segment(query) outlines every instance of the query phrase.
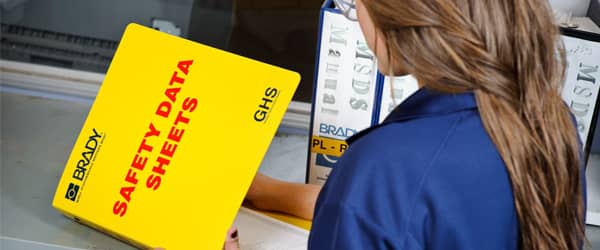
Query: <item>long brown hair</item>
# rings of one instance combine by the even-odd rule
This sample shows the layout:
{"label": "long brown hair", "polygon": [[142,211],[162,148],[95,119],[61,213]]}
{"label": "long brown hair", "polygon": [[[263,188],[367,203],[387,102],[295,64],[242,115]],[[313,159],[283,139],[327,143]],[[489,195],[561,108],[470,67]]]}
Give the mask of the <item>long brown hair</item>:
{"label": "long brown hair", "polygon": [[580,150],[575,126],[569,112],[560,95],[565,74],[565,55],[558,27],[556,26],[547,0],[362,0],[380,35],[382,35],[388,51],[388,61],[395,64],[414,76],[426,88],[451,93],[474,91],[484,127],[499,151],[510,177],[520,231],[519,244],[521,249],[579,249],[585,237],[584,232]]}

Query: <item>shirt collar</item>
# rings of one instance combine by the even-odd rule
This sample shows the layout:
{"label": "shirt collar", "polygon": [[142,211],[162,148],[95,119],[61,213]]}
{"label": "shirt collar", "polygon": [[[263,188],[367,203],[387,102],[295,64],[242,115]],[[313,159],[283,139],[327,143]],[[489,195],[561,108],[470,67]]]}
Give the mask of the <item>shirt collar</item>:
{"label": "shirt collar", "polygon": [[461,111],[475,109],[478,107],[473,92],[467,92],[456,94],[443,93],[424,88],[421,88],[394,109],[385,119],[382,123],[371,127],[356,134],[346,140],[349,145],[375,128],[391,123],[414,119],[434,116],[438,116]]}

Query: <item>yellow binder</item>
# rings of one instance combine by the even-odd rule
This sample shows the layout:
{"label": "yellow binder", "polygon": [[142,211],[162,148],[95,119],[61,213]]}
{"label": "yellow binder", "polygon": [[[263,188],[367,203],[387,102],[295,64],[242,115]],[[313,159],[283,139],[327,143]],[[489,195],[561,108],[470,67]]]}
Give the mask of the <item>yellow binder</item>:
{"label": "yellow binder", "polygon": [[66,215],[143,248],[163,247],[169,250],[180,249],[221,249],[226,234],[294,93],[301,77],[296,73],[205,46],[131,23],[127,28],[99,92],[68,160],[54,196],[53,206]]}

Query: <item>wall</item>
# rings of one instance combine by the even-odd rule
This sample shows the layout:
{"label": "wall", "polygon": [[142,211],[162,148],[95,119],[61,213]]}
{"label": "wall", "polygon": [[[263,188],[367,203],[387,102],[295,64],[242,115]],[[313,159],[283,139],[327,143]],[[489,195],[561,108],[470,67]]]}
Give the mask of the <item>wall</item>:
{"label": "wall", "polygon": [[572,11],[573,16],[586,16],[587,12],[590,2],[590,0],[549,0],[550,3],[554,9],[554,10],[567,11]]}

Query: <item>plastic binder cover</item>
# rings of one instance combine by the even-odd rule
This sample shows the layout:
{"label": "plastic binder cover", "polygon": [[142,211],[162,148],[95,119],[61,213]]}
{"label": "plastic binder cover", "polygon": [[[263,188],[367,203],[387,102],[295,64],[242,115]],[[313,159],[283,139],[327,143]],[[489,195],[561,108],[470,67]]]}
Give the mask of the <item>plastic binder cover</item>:
{"label": "plastic binder cover", "polygon": [[358,23],[347,19],[334,7],[332,2],[327,0],[321,11],[320,33],[319,33],[316,74],[314,87],[313,106],[311,125],[311,138],[309,142],[309,152],[307,168],[307,183],[324,184],[332,168],[348,146],[344,140],[364,129],[379,123],[390,113],[392,109],[418,89],[417,81],[412,76],[394,77],[385,77],[378,72],[376,57],[369,49]]}
{"label": "plastic binder cover", "polygon": [[321,12],[321,29],[319,39],[317,68],[314,95],[310,145],[309,154],[307,182],[312,183],[323,184],[332,168],[347,146],[344,140],[361,130],[370,127],[375,118],[375,105],[378,74],[374,55],[369,49],[359,27],[358,23],[348,20],[334,9],[324,8]]}
{"label": "plastic binder cover", "polygon": [[248,59],[137,25],[131,24],[127,28],[99,92],[66,164],[53,201],[53,206],[68,216],[140,247],[162,247],[168,249],[220,249],[248,188],[271,141],[299,82],[299,74]]}

